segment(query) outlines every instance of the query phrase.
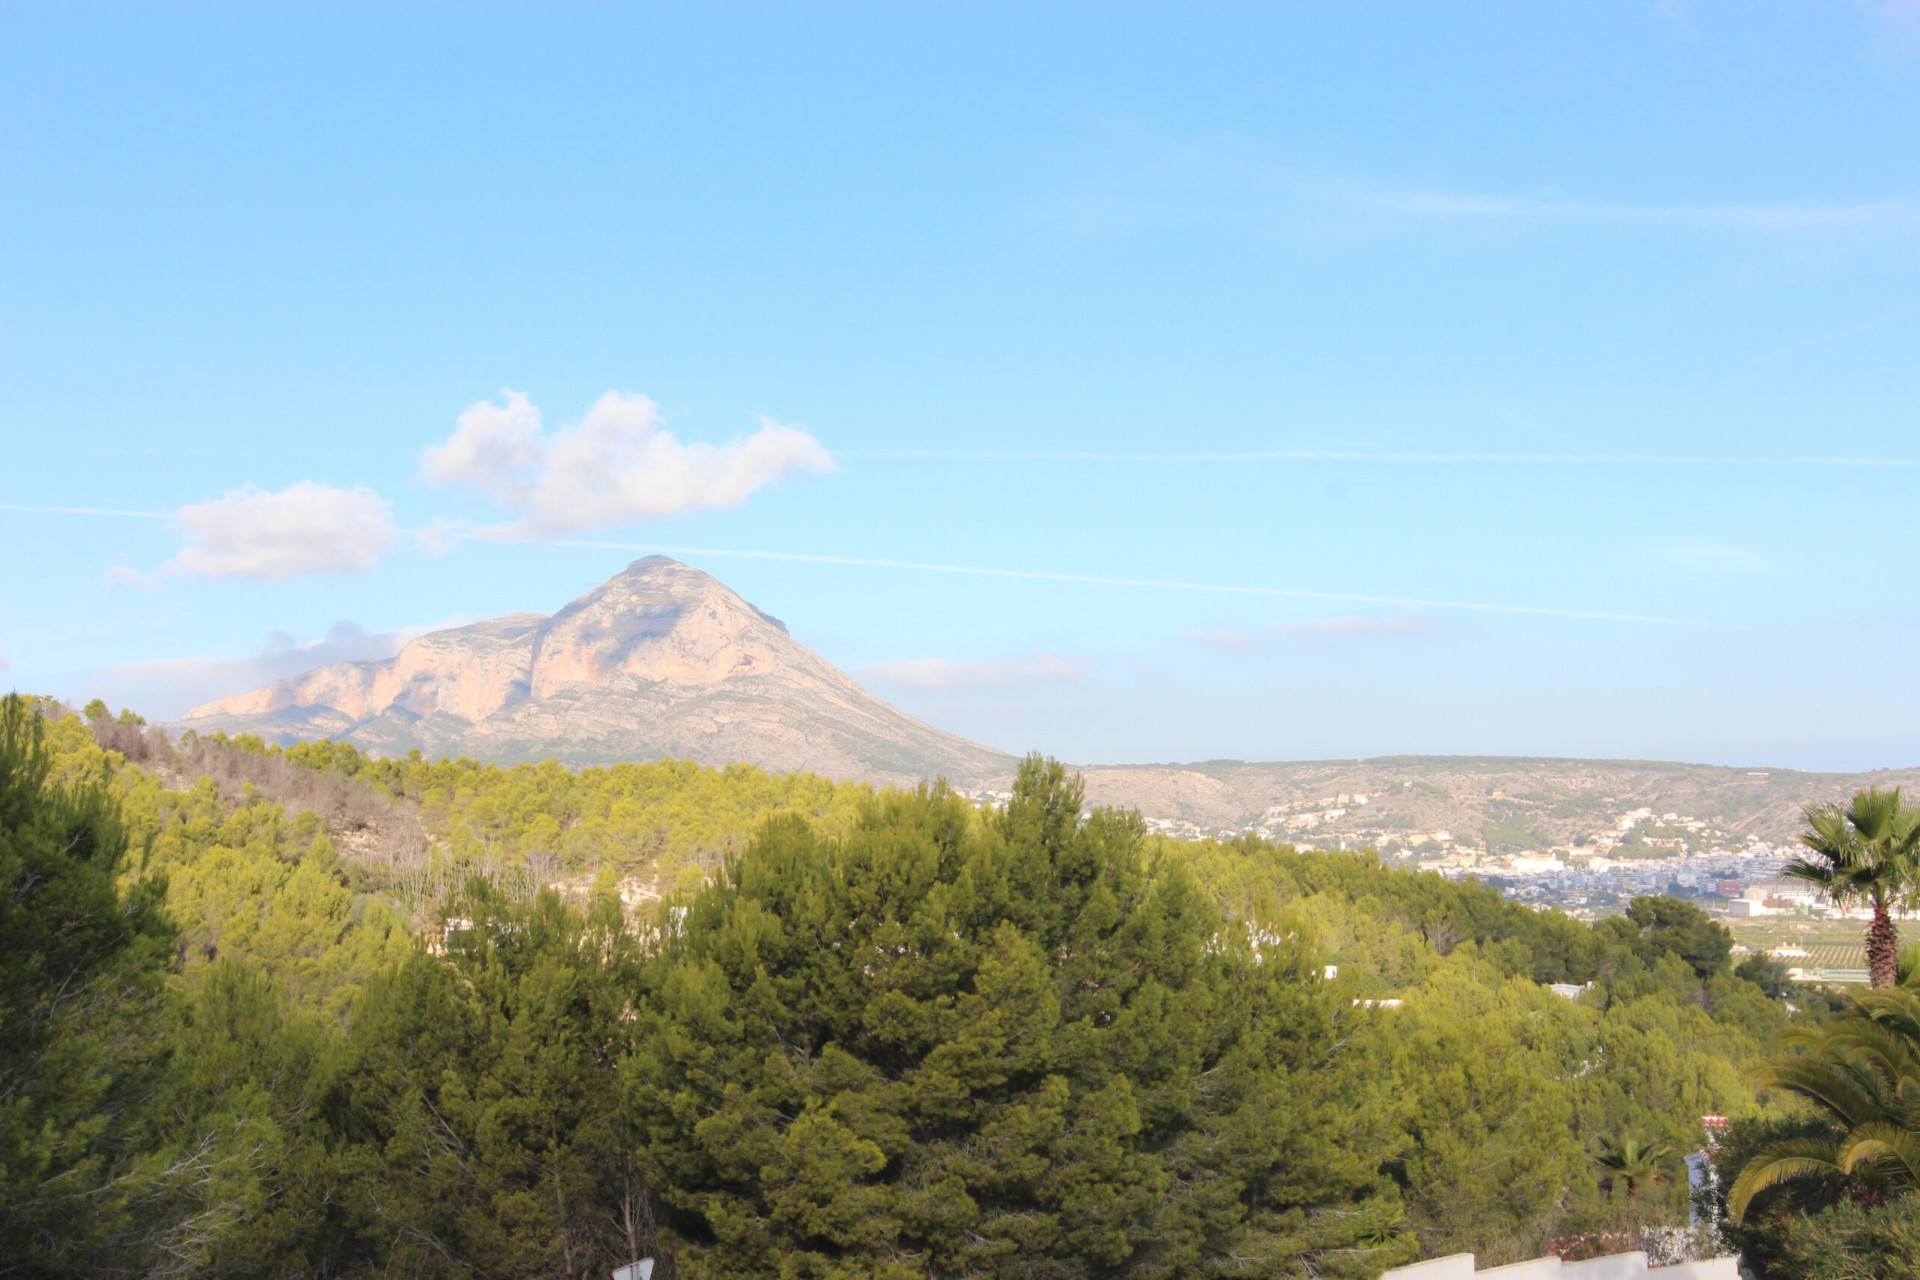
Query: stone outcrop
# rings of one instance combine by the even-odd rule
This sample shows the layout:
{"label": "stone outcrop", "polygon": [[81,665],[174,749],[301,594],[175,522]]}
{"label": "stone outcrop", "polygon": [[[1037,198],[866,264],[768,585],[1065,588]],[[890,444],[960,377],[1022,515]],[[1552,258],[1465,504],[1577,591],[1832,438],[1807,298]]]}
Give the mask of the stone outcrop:
{"label": "stone outcrop", "polygon": [[552,758],[573,766],[676,757],[717,765],[743,761],[779,771],[808,769],[835,777],[898,781],[943,775],[959,783],[1008,776],[1014,763],[1006,755],[931,727],[886,704],[788,635],[785,627],[703,572],[662,556],[645,558],[553,615],[518,614],[421,636],[388,660],[333,665],[193,709],[178,729],[256,733],[275,741],[325,735],[389,754],[416,748],[508,763]]}

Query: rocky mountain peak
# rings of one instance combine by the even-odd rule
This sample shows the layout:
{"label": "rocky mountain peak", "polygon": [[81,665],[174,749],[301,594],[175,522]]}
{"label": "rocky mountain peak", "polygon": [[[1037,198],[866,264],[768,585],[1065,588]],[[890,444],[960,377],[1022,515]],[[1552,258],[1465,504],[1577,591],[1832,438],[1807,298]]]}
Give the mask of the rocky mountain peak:
{"label": "rocky mountain peak", "polygon": [[707,573],[664,556],[649,555],[550,615],[519,614],[421,636],[387,661],[333,665],[193,709],[182,727],[252,732],[280,740],[313,735],[344,738],[378,750],[450,750],[502,761],[550,758],[577,765],[680,755],[715,764],[743,761],[777,769],[811,769],[837,776],[898,780],[940,774],[957,779],[999,775],[1011,765],[1006,756],[927,726],[881,701],[791,637],[784,626]]}
{"label": "rocky mountain peak", "polygon": [[533,697],[549,697],[572,685],[600,685],[616,679],[708,685],[728,678],[761,676],[785,662],[812,665],[819,660],[793,642],[784,628],[709,574],[665,557],[651,555],[570,603],[549,619],[535,647],[530,682]]}

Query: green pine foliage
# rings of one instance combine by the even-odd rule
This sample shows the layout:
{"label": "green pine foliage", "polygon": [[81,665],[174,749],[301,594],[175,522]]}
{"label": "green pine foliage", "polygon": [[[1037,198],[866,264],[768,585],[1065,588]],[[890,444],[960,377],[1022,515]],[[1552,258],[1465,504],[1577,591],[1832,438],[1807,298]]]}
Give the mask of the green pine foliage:
{"label": "green pine foliage", "polygon": [[1370,1021],[1323,986],[1302,948],[1230,931],[1178,863],[1147,857],[1138,821],[1106,812],[1080,824],[1080,791],[1057,764],[1027,761],[1005,814],[982,828],[964,803],[937,790],[875,802],[850,837],[835,841],[793,820],[773,824],[706,889],[670,911],[628,1080],[648,1159],[659,1172],[683,1273],[691,1277],[1135,1276],[1370,1275],[1406,1255],[1394,1233],[1398,1199],[1368,1154],[1391,1143],[1383,1056]]}
{"label": "green pine foliage", "polygon": [[255,795],[229,805],[206,778],[183,790],[164,790],[151,775],[143,775],[127,788],[127,807],[153,829],[150,863],[168,877],[167,909],[179,927],[182,958],[187,969],[225,957],[264,970],[287,994],[342,1018],[367,976],[413,952],[407,921],[394,904],[375,894],[356,892],[319,817],[311,811],[294,814]]}
{"label": "green pine foliage", "polygon": [[151,1189],[140,1213],[150,1235],[140,1268],[147,1274],[204,1277],[296,1277],[339,1273],[351,1239],[347,1197],[354,1161],[338,1140],[341,1092],[351,1071],[343,1036],[334,1021],[291,1000],[265,967],[225,957],[179,974],[167,1005],[164,1039],[167,1066],[151,1104],[136,1119]]}
{"label": "green pine foliage", "polygon": [[447,933],[444,956],[421,952],[377,978],[362,995],[349,1039],[352,1072],[346,1086],[344,1138],[353,1143],[364,1267],[410,1275],[504,1277],[603,1274],[652,1250],[651,1207],[618,1083],[620,1061],[630,1044],[639,951],[615,901],[601,898],[581,913],[547,892],[528,903],[503,902],[478,883],[459,904],[458,929]]}
{"label": "green pine foliage", "polygon": [[[1726,931],[1687,904],[1652,898],[1598,927],[1512,905],[1487,888],[1254,841],[1184,843],[1150,836],[1125,812],[1084,813],[1077,783],[1058,764],[1030,759],[1005,812],[983,812],[937,786],[909,793],[671,762],[582,771],[372,758],[339,744],[160,739],[136,718],[10,700],[0,721],[0,924],[0,1275],[584,1277],[651,1254],[661,1280],[689,1277],[1370,1277],[1401,1260],[1471,1249],[1487,1264],[1538,1255],[1552,1239],[1686,1221],[1685,1180],[1653,1177],[1609,1196],[1609,1160],[1629,1136],[1645,1149],[1696,1150],[1702,1113],[1759,1114],[1742,1071],[1787,1020],[1786,985],[1730,970]],[[1592,984],[1568,1001],[1544,983]]]}
{"label": "green pine foliage", "polygon": [[[138,874],[124,818],[86,752],[56,751],[39,710],[15,695],[0,702],[0,1207],[0,1272],[50,1273],[121,1253],[139,1227],[132,1221],[134,1188],[124,1178],[139,1154],[128,1116],[140,1107],[156,1066],[150,1043],[162,970],[171,946],[171,929],[160,908],[165,882]],[[76,727],[69,726],[62,748],[75,744]]]}
{"label": "green pine foliage", "polygon": [[[1482,886],[1382,868],[1372,855],[1306,853],[1245,839],[1229,843],[1165,841],[1166,854],[1182,859],[1225,909],[1311,941],[1354,999],[1404,999],[1390,1016],[1399,1122],[1398,1145],[1384,1165],[1402,1188],[1407,1222],[1425,1257],[1472,1250],[1487,1264],[1540,1256],[1557,1237],[1630,1232],[1650,1224],[1686,1221],[1688,1189],[1680,1179],[1639,1189],[1632,1207],[1602,1191],[1599,1163],[1610,1135],[1637,1133],[1681,1153],[1701,1147],[1700,1116],[1751,1111],[1756,1103],[1742,1072],[1786,1022],[1785,1002],[1727,969],[1732,944],[1726,930],[1690,904],[1662,898],[1640,899],[1628,915],[1587,926],[1558,913],[1529,911]],[[1547,991],[1544,982],[1594,984],[1574,1002]]]}

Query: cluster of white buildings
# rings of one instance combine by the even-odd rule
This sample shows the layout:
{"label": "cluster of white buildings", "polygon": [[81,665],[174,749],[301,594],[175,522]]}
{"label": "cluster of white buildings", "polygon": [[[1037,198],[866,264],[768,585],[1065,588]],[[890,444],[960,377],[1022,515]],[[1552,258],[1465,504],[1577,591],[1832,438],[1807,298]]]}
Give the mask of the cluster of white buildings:
{"label": "cluster of white buildings", "polygon": [[[1728,894],[1727,913],[1730,918],[1752,918],[1785,915],[1865,921],[1872,920],[1872,909],[1864,904],[1843,908],[1834,906],[1817,886],[1796,879],[1774,878],[1739,886],[1736,893]],[[1920,910],[1896,908],[1890,913],[1898,920],[1920,919]]]}
{"label": "cluster of white buildings", "polygon": [[[1701,819],[1641,806],[1603,820],[1605,825],[1573,842],[1535,850],[1490,850],[1477,838],[1461,839],[1451,830],[1380,829],[1368,823],[1364,811],[1383,798],[1363,793],[1338,794],[1271,805],[1252,821],[1230,826],[1210,826],[1179,818],[1143,817],[1148,831],[1182,840],[1231,839],[1250,834],[1307,849],[1377,849],[1386,854],[1413,854],[1423,868],[1451,877],[1494,881],[1506,895],[1517,900],[1578,910],[1591,903],[1602,909],[1608,900],[1675,891],[1729,898],[1728,915],[1739,918],[1786,914],[1814,916],[1848,914],[1832,910],[1811,885],[1779,878],[1779,870],[1793,853],[1752,835],[1739,843]],[[960,793],[983,809],[1003,809],[1012,796],[1006,791],[977,789]]]}
{"label": "cluster of white buildings", "polygon": [[1491,854],[1464,850],[1441,859],[1423,860],[1423,866],[1453,877],[1465,875],[1532,882],[1542,889],[1558,892],[1609,892],[1616,888],[1664,888],[1674,883],[1703,892],[1721,892],[1724,884],[1740,885],[1774,876],[1789,855],[1764,842],[1756,841],[1736,850],[1721,850],[1678,857],[1633,858],[1594,853],[1586,849],[1560,849],[1531,853]]}
{"label": "cluster of white buildings", "polygon": [[1732,1256],[1659,1266],[1651,1263],[1646,1252],[1637,1251],[1566,1263],[1556,1256],[1482,1270],[1477,1268],[1473,1254],[1463,1254],[1434,1259],[1385,1271],[1382,1280],[1472,1280],[1477,1276],[1497,1276],[1504,1280],[1740,1280],[1739,1258]]}
{"label": "cluster of white buildings", "polygon": [[1737,893],[1728,896],[1727,913],[1730,918],[1754,918],[1783,914],[1804,915],[1813,914],[1816,908],[1824,910],[1827,906],[1824,897],[1816,887],[1804,881],[1780,878],[1758,881],[1738,887]]}
{"label": "cluster of white buildings", "polygon": [[1346,817],[1350,810],[1369,805],[1372,799],[1369,795],[1341,793],[1334,796],[1311,801],[1292,802],[1271,806],[1265,810],[1259,822],[1253,825],[1252,832],[1270,839],[1283,839],[1292,834],[1312,830],[1326,823],[1334,822]]}

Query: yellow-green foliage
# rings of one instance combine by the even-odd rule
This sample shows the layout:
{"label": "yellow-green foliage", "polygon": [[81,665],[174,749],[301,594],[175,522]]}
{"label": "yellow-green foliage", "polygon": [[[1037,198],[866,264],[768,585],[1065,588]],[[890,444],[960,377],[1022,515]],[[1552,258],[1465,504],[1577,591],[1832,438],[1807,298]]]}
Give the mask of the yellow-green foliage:
{"label": "yellow-green foliage", "polygon": [[256,800],[228,811],[211,782],[204,779],[187,791],[136,792],[154,802],[148,818],[155,826],[150,866],[168,877],[167,908],[182,929],[183,955],[189,966],[219,957],[246,961],[265,969],[293,996],[342,1014],[365,978],[412,949],[404,921],[388,903],[375,896],[358,898],[348,887],[331,842],[311,812],[290,819],[281,806]]}
{"label": "yellow-green foliage", "polygon": [[43,719],[45,745],[51,758],[49,784],[61,788],[109,780],[122,761],[118,756],[104,751],[96,744],[93,733],[83,720],[72,714]]}
{"label": "yellow-green foliage", "polygon": [[413,945],[404,920],[382,897],[352,891],[321,820],[312,812],[290,815],[282,806],[250,795],[236,805],[224,800],[211,780],[203,778],[182,790],[167,786],[158,775],[97,746],[89,728],[75,716],[64,716],[46,726],[57,778],[106,780],[120,802],[134,853],[125,875],[130,879],[158,877],[166,881],[165,910],[177,927],[181,962],[187,972],[218,957],[255,965],[294,998],[341,1017],[367,977],[411,951]]}
{"label": "yellow-green foliage", "polygon": [[[1425,1256],[1472,1249],[1487,1263],[1538,1255],[1555,1235],[1633,1225],[1629,1207],[1602,1190],[1592,1164],[1604,1142],[1631,1135],[1683,1153],[1700,1147],[1702,1115],[1752,1112],[1757,1104],[1741,1073],[1785,1023],[1784,1004],[1727,970],[1721,929],[1688,905],[1661,899],[1662,909],[1589,927],[1556,912],[1531,912],[1476,884],[1383,869],[1370,854],[1302,853],[1255,840],[1160,843],[1161,855],[1182,862],[1231,916],[1274,936],[1298,938],[1317,950],[1355,999],[1404,1001],[1380,1012],[1381,1029],[1393,1055],[1403,1145],[1394,1162]],[[1677,1168],[1640,1192],[1636,1213],[1670,1221],[1685,1218],[1685,1179]],[[1593,983],[1576,1001],[1550,992],[1547,982]]]}
{"label": "yellow-green foliage", "polygon": [[747,764],[715,769],[677,760],[570,771],[552,762],[506,768],[468,760],[372,759],[348,744],[315,741],[284,749],[265,748],[297,763],[366,782],[393,800],[416,803],[426,824],[456,862],[467,863],[492,855],[516,865],[543,855],[559,868],[580,873],[611,864],[624,873],[655,874],[666,888],[685,887],[681,873],[691,871],[694,881],[715,869],[771,817],[799,816],[831,836],[849,832],[873,789],[865,784],[837,783],[812,773],[772,774]]}

